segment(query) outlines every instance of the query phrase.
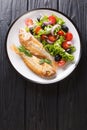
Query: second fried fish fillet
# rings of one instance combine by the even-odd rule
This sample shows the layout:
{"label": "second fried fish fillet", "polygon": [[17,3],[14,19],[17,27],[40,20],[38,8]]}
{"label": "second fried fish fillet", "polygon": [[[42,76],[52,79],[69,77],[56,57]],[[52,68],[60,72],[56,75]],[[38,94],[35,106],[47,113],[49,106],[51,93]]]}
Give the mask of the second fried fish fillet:
{"label": "second fried fish fillet", "polygon": [[33,55],[31,56],[32,55],[28,56],[27,50],[26,53],[21,52],[14,44],[13,46],[12,44],[11,49],[15,51],[16,54],[21,55],[19,56],[23,59],[24,63],[28,66],[28,68],[41,77],[47,78],[54,77],[55,77],[56,73],[56,72],[55,68],[51,65],[46,63],[45,62],[41,64],[41,62],[40,64],[41,59]]}
{"label": "second fried fish fillet", "polygon": [[22,45],[34,55],[41,58],[46,58],[52,60],[53,60],[53,58],[44,48],[42,44],[43,43],[41,43],[35,38],[34,37],[31,33],[27,33],[25,30],[21,29],[20,28],[19,39],[19,40],[21,44]]}

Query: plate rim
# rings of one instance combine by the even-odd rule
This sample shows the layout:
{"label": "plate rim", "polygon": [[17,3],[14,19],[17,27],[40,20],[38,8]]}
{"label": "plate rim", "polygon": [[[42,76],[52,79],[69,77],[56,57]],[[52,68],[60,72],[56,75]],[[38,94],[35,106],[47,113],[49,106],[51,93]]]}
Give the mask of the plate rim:
{"label": "plate rim", "polygon": [[[9,63],[18,75],[24,79],[28,81],[30,81],[34,83],[46,85],[47,84],[53,84],[61,81],[68,77],[70,75],[71,75],[72,72],[76,69],[79,62],[81,58],[82,52],[82,51],[81,47],[82,49],[81,44],[82,39],[81,41],[81,35],[79,30],[77,26],[72,20],[69,16],[62,12],[56,9],[48,8],[35,8],[37,9],[32,9],[22,14],[13,21],[9,27],[9,28],[6,35],[5,42],[5,50],[7,57],[7,58],[9,62]],[[26,77],[16,70],[16,69],[13,64],[12,64],[8,54],[7,47],[7,43],[8,35],[12,27],[16,22],[16,21],[22,17],[23,16],[28,14],[29,13],[34,11],[38,11],[39,10],[46,10],[53,11],[60,14],[64,16],[72,23],[76,30],[78,34],[80,43],[80,52],[78,62],[74,65],[76,66],[72,69],[71,73],[70,73],[65,77],[64,78],[59,80],[60,81],[55,81],[47,83],[45,83],[37,81],[32,80]]]}

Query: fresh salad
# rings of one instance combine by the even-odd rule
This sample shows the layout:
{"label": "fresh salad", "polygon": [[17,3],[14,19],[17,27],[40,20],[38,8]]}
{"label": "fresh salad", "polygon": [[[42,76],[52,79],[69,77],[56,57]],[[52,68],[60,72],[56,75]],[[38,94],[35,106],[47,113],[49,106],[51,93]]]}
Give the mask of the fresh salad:
{"label": "fresh salad", "polygon": [[25,19],[25,26],[26,24],[25,28],[26,32],[30,32],[36,39],[38,39],[47,51],[48,52],[54,57],[54,59],[58,66],[62,66],[69,61],[73,61],[74,60],[74,56],[73,54],[76,50],[76,49],[73,43],[73,36],[72,32],[69,31],[69,27],[68,27],[63,19],[53,14],[52,14],[48,16],[47,15],[41,16],[37,16],[37,18],[38,19],[34,20],[30,18]]}

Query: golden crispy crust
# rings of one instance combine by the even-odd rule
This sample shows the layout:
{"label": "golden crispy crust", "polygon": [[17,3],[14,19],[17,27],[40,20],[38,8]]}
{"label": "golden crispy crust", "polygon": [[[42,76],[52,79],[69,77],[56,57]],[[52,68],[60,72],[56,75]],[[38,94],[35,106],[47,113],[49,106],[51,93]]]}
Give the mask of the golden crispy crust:
{"label": "golden crispy crust", "polygon": [[56,75],[56,71],[54,67],[54,66],[47,64],[48,63],[39,64],[40,59],[38,57],[34,56],[30,57],[25,55],[24,53],[19,51],[17,47],[14,45],[11,46],[12,50],[14,50],[16,54],[21,55],[19,56],[23,59],[24,63],[28,66],[28,68],[38,75],[42,77],[43,77],[47,78],[52,77]]}
{"label": "golden crispy crust", "polygon": [[53,60],[53,57],[51,56],[50,55],[44,48],[42,44],[36,39],[35,40],[34,36],[29,33],[25,33],[27,32],[23,33],[19,33],[19,40],[22,45],[34,55],[41,58],[46,58],[52,60]]}

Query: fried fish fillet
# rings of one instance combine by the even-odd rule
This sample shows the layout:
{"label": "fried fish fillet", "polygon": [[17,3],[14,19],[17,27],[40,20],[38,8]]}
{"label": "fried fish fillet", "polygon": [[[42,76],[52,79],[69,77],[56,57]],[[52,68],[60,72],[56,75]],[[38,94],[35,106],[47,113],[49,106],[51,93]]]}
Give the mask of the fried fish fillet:
{"label": "fried fish fillet", "polygon": [[55,77],[56,73],[56,72],[55,68],[51,65],[46,63],[40,64],[39,65],[40,58],[36,57],[37,56],[32,55],[32,57],[30,57],[26,55],[22,52],[20,52],[18,48],[14,45],[13,46],[12,44],[11,49],[15,51],[16,54],[20,55],[20,56],[23,60],[25,64],[26,64],[28,68],[38,75],[42,77],[48,78],[51,77]]}
{"label": "fried fish fillet", "polygon": [[42,44],[43,43],[41,43],[35,38],[34,37],[31,33],[27,33],[25,30],[21,29],[20,28],[19,39],[19,40],[21,44],[22,45],[34,55],[41,58],[46,58],[52,60],[53,60],[53,58],[44,48]]}

